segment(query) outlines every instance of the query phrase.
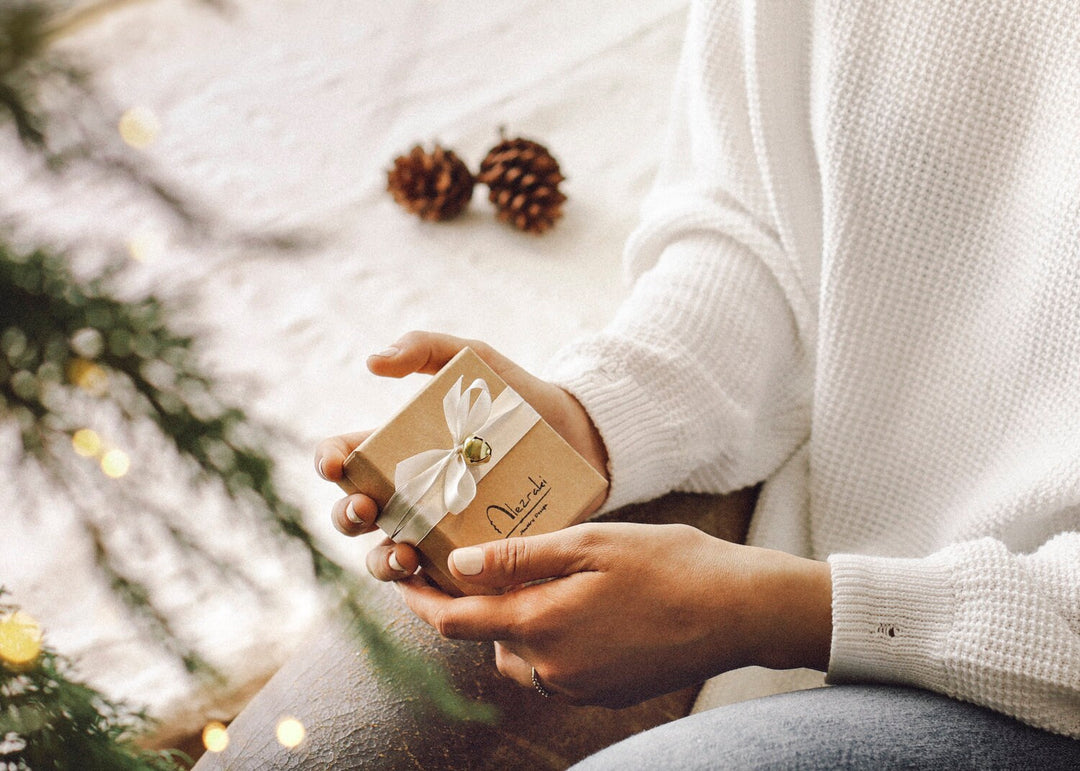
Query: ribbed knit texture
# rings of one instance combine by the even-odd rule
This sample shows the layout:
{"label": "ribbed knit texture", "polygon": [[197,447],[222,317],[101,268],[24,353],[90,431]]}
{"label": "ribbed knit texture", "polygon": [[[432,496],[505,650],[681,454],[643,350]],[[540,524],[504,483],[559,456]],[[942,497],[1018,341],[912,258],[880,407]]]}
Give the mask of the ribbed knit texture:
{"label": "ribbed knit texture", "polygon": [[660,176],[625,256],[635,288],[606,331],[563,350],[548,372],[585,404],[609,447],[612,481],[609,507],[675,489],[721,492],[768,479],[750,540],[831,561],[834,577],[833,680],[877,680],[918,685],[991,707],[1041,727],[1080,737],[1080,114],[1080,7],[1070,0],[938,0],[892,4],[831,0],[817,3],[700,2],[694,5],[677,86],[673,126]]}

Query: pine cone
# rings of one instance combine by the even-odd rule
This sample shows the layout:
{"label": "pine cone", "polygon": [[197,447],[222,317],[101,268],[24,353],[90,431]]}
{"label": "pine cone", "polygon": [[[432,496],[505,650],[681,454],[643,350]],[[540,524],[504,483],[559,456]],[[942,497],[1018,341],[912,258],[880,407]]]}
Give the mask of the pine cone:
{"label": "pine cone", "polygon": [[408,155],[400,156],[394,160],[394,167],[388,171],[387,189],[398,203],[411,212],[428,221],[448,220],[460,214],[471,200],[474,184],[474,177],[464,162],[459,159],[453,151],[445,149],[436,144],[432,153],[428,153],[419,145],[415,146]]}
{"label": "pine cone", "polygon": [[517,138],[502,141],[489,152],[483,161],[476,179],[489,187],[489,200],[495,205],[498,218],[524,231],[539,234],[549,229],[562,214],[561,208],[567,197],[558,190],[559,183],[564,180],[557,161],[543,145],[527,139]]}

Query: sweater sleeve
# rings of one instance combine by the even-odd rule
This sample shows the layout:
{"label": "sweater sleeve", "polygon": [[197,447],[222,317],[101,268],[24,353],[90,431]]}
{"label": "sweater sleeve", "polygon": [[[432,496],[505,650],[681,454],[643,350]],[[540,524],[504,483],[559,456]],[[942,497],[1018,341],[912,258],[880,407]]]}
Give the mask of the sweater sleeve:
{"label": "sweater sleeve", "polygon": [[793,263],[781,244],[759,170],[746,76],[746,52],[739,46],[739,9],[702,3],[693,6],[674,96],[673,116],[657,181],[644,205],[642,222],[627,244],[624,260],[634,287],[612,322],[602,333],[564,348],[551,362],[546,375],[572,393],[588,411],[608,447],[611,484],[606,509],[673,491],[724,492],[762,481],[805,439],[809,429],[809,366],[805,341],[809,323]]}
{"label": "sweater sleeve", "polygon": [[1080,532],[1065,532],[1053,538],[1032,554],[1011,553],[1000,541],[988,538],[956,544],[923,559],[901,559],[843,554],[830,556],[833,579],[833,637],[828,679],[835,683],[859,681],[893,682],[925,688],[995,709],[1038,727],[1080,738]]}

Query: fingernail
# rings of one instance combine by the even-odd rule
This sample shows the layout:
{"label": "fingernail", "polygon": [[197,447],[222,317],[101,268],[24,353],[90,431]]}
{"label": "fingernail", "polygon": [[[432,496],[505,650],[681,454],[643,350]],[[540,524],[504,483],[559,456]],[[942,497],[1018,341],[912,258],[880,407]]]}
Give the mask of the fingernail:
{"label": "fingernail", "polygon": [[361,526],[365,524],[364,522],[355,511],[353,504],[353,501],[350,500],[346,506],[345,513],[346,518],[352,523]]}
{"label": "fingernail", "polygon": [[388,560],[389,566],[395,571],[401,573],[407,572],[400,563],[396,556],[395,552],[391,551]]}
{"label": "fingernail", "polygon": [[325,469],[325,459],[320,459],[317,468],[319,473],[324,479],[328,479]]}
{"label": "fingernail", "polygon": [[382,350],[371,355],[372,357],[389,358],[396,355],[401,351],[395,346],[388,346]]}
{"label": "fingernail", "polygon": [[463,575],[476,575],[480,573],[484,566],[484,553],[482,548],[478,547],[466,547],[454,550],[451,554],[451,558],[456,569]]}

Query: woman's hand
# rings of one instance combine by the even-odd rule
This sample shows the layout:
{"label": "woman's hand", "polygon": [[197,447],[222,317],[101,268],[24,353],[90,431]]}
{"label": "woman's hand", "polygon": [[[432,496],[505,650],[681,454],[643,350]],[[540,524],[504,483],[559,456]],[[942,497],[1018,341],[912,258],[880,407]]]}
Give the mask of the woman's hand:
{"label": "woman's hand", "polygon": [[550,534],[502,540],[453,551],[448,567],[459,579],[488,587],[509,589],[502,595],[452,598],[418,578],[401,584],[406,602],[419,616],[448,638],[496,641],[496,663],[502,674],[529,688],[534,667],[545,689],[572,702],[623,706],[694,683],[733,668],[753,664],[776,668],[827,667],[831,632],[831,580],[828,564],[715,539],[688,525],[583,524]]}
{"label": "woman's hand", "polygon": [[[510,386],[516,391],[595,468],[606,477],[607,456],[602,440],[584,409],[571,395],[559,387],[533,376],[484,343],[430,332],[411,332],[383,351],[368,358],[368,367],[375,375],[400,378],[413,373],[435,374],[464,347],[469,346]],[[371,431],[362,431],[329,438],[320,443],[315,453],[315,465],[321,476],[339,485],[348,495],[335,503],[330,513],[334,526],[345,535],[355,536],[374,530],[378,507],[373,499],[353,486],[344,475],[342,466],[349,453],[367,438]],[[369,553],[366,567],[379,580],[398,580],[412,575],[419,563],[413,547],[386,540]]]}

